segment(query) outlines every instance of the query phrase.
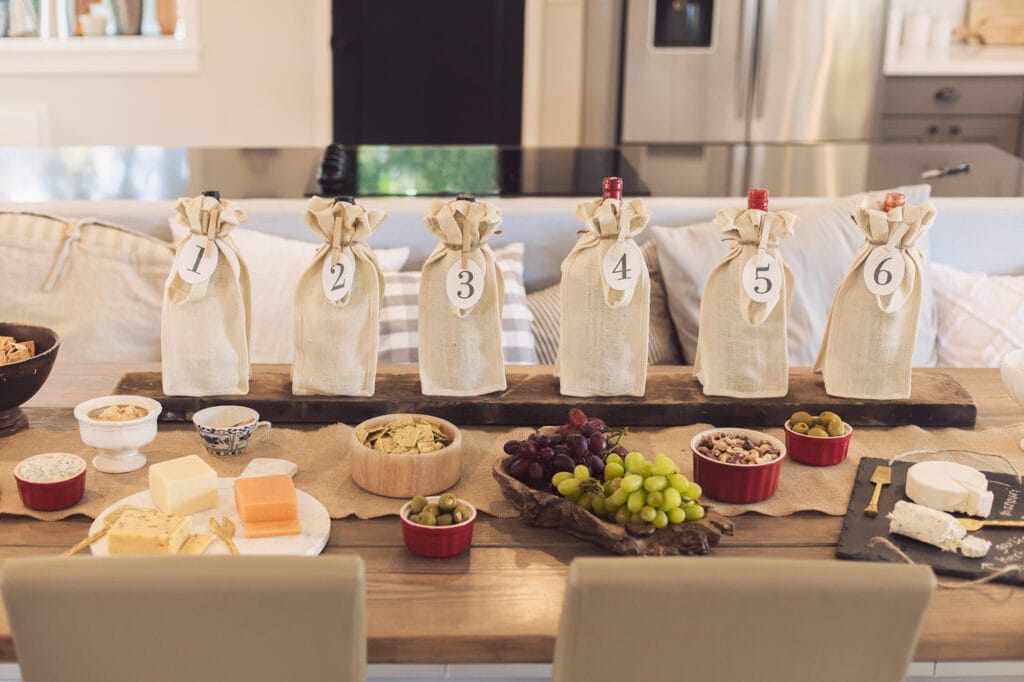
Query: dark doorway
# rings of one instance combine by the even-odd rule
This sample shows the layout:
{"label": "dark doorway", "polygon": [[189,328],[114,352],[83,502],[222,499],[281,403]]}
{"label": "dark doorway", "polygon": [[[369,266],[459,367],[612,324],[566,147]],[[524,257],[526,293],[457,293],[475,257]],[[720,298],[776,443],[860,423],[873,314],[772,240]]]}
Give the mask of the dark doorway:
{"label": "dark doorway", "polygon": [[521,131],[524,0],[333,0],[334,140],[342,144],[484,144],[519,145]]}

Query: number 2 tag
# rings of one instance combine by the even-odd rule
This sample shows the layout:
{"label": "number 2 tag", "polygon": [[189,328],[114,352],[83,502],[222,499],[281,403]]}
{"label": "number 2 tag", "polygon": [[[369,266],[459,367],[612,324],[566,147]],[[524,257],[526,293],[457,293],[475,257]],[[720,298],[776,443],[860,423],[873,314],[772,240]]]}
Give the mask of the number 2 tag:
{"label": "number 2 tag", "polygon": [[219,255],[219,251],[214,240],[208,240],[206,236],[200,235],[193,235],[180,249],[177,256],[177,271],[182,280],[190,284],[196,284],[207,281],[213,274],[217,266]]}
{"label": "number 2 tag", "polygon": [[332,267],[330,253],[326,256],[322,270],[322,284],[325,297],[332,302],[340,300],[349,294],[352,288],[355,272],[355,263],[351,255],[345,252],[340,252],[338,263]]}
{"label": "number 2 tag", "polygon": [[484,288],[484,275],[478,264],[471,260],[467,262],[467,267],[463,268],[460,261],[455,263],[448,271],[446,279],[446,292],[450,302],[455,307],[461,309],[468,309],[473,307],[481,298]]}
{"label": "number 2 tag", "polygon": [[612,245],[605,254],[602,265],[602,272],[605,282],[610,288],[620,291],[632,290],[636,285],[642,272],[640,264],[641,252],[634,242],[624,242]]}
{"label": "number 2 tag", "polygon": [[747,261],[742,272],[742,285],[745,292],[750,299],[757,303],[769,303],[778,299],[781,291],[782,273],[780,265],[774,257],[766,253],[758,253]]}
{"label": "number 2 tag", "polygon": [[905,261],[899,249],[886,245],[874,248],[866,259],[863,272],[866,286],[871,293],[880,296],[886,296],[895,293],[899,288],[905,276]]}

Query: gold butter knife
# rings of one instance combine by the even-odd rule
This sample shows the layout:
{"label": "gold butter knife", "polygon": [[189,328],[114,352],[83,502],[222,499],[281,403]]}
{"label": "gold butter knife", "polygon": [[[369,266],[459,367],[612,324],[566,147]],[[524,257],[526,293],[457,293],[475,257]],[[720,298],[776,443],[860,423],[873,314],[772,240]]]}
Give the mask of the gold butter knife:
{"label": "gold butter knife", "polygon": [[877,516],[878,512],[878,503],[882,487],[891,483],[891,467],[884,465],[877,465],[870,480],[871,483],[875,484],[875,488],[871,499],[864,511],[866,516],[873,517]]}
{"label": "gold butter knife", "polygon": [[215,517],[211,516],[209,519],[209,529],[226,544],[229,550],[232,555],[238,555],[239,552],[232,539],[235,530],[232,522],[226,517],[222,517],[221,522],[218,523]]}
{"label": "gold butter knife", "polygon": [[958,523],[967,531],[977,531],[984,527],[1015,527],[1024,528],[1024,521],[1004,520],[982,520],[971,518],[957,518]]}

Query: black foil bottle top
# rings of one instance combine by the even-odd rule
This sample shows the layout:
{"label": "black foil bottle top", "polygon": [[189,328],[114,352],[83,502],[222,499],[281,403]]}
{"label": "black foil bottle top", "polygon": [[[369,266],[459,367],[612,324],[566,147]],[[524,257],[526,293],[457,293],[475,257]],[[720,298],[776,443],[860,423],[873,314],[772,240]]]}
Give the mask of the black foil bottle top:
{"label": "black foil bottle top", "polygon": [[461,193],[456,195],[455,199],[456,201],[463,200],[470,202],[476,202],[476,197],[472,194],[465,193]]}
{"label": "black foil bottle top", "polygon": [[219,191],[215,190],[207,190],[209,191],[204,191],[200,194],[205,197],[210,197],[215,198],[219,203],[221,200],[221,195]]}
{"label": "black foil bottle top", "polygon": [[356,205],[356,202],[353,196],[349,195],[344,195],[342,196],[337,196],[333,199],[334,204],[341,203],[347,203],[352,205]]}

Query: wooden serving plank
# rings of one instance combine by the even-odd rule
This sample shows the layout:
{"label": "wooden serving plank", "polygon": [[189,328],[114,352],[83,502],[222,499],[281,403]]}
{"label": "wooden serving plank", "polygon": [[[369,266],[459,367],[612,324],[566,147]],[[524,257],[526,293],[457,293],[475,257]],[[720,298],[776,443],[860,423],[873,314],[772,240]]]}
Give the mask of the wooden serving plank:
{"label": "wooden serving plank", "polygon": [[123,375],[114,392],[155,398],[163,405],[162,421],[189,421],[194,412],[213,405],[238,404],[256,409],[264,420],[297,423],[356,423],[386,413],[423,413],[441,417],[459,425],[539,425],[564,423],[569,407],[578,407],[611,423],[626,423],[632,426],[670,426],[703,423],[751,426],[781,426],[793,412],[802,409],[816,413],[828,409],[838,413],[853,426],[892,426],[914,424],[924,427],[973,427],[978,411],[972,396],[951,375],[935,370],[915,370],[911,399],[895,401],[876,401],[835,398],[825,394],[822,377],[799,369],[791,372],[789,393],[781,398],[748,400],[705,396],[689,367],[657,367],[650,370],[644,398],[624,397],[573,398],[561,395],[550,366],[515,366],[507,369],[508,390],[472,397],[423,396],[416,366],[387,366],[378,372],[376,391],[373,397],[293,396],[287,366],[257,367],[250,384],[248,396],[184,397],[163,395],[160,372],[136,372]]}
{"label": "wooden serving plank", "polygon": [[[932,566],[935,572],[970,579],[982,578],[1008,565],[1020,565],[1024,556],[1024,529],[990,527],[970,534],[992,541],[992,548],[984,558],[968,558],[907,537],[889,534],[889,521],[886,517],[893,509],[898,500],[910,501],[906,494],[906,476],[912,462],[896,462],[892,464],[892,483],[883,487],[879,500],[877,517],[865,517],[864,510],[871,498],[874,488],[870,480],[876,466],[887,464],[888,460],[877,458],[863,458],[859,465],[849,506],[840,536],[836,554],[839,558],[884,561],[904,561],[890,549],[880,546],[868,547],[875,536],[888,539],[915,562]],[[991,519],[1024,519],[1024,492],[1014,475],[984,472],[994,497]],[[1024,574],[1018,571],[1001,576],[998,581],[1024,586]]]}

